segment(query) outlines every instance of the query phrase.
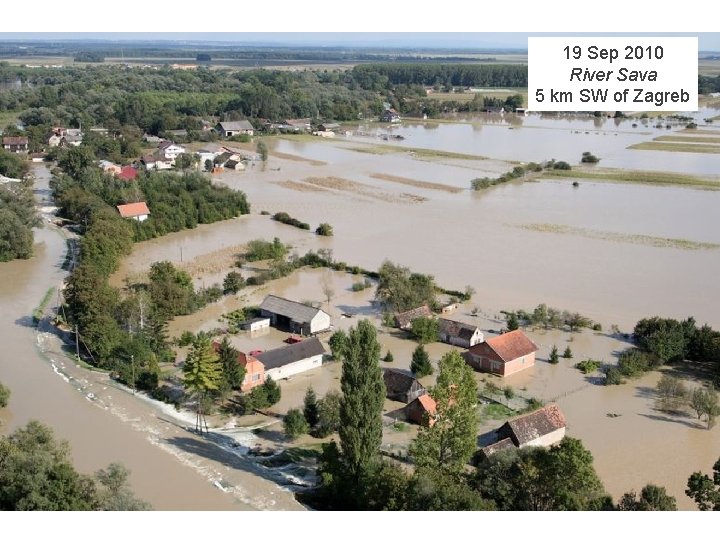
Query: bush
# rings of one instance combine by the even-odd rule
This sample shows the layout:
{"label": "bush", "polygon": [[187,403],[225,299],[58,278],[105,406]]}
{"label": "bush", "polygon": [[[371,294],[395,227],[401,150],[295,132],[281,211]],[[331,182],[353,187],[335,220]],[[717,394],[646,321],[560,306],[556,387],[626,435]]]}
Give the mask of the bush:
{"label": "bush", "polygon": [[266,395],[269,406],[274,405],[280,401],[281,397],[281,390],[278,384],[271,377],[267,377],[263,385]]}
{"label": "bush", "polygon": [[559,363],[559,358],[557,346],[553,345],[549,357],[549,361],[551,364],[555,364]]}
{"label": "bush", "polygon": [[573,355],[570,347],[568,345],[562,355],[564,359],[572,359],[573,357]]}
{"label": "bush", "polygon": [[321,223],[317,228],[315,232],[316,232],[317,235],[324,236],[333,236],[333,229],[331,225],[327,223]]}
{"label": "bush", "polygon": [[230,271],[226,276],[223,282],[223,289],[225,294],[234,294],[236,293],[245,286],[245,281],[240,273],[236,271]]}
{"label": "bush", "polygon": [[595,163],[599,162],[599,158],[589,152],[583,152],[581,160],[582,163]]}
{"label": "bush", "polygon": [[0,409],[6,407],[9,401],[10,394],[10,390],[5,386],[1,383],[0,384]]}
{"label": "bush", "polygon": [[592,330],[597,332],[601,332],[602,330],[602,326],[600,323],[596,323],[592,325]]}
{"label": "bush", "polygon": [[[274,214],[272,218],[273,220],[289,225],[305,230],[309,230],[310,228],[309,224],[300,221],[295,218],[293,218],[285,212],[279,212]],[[332,230],[329,231],[332,233]]]}
{"label": "bush", "polygon": [[289,439],[293,440],[300,436],[308,433],[309,427],[307,420],[300,409],[290,409],[283,420],[285,434]]}
{"label": "bush", "polygon": [[576,363],[575,367],[579,369],[583,374],[589,374],[594,372],[598,370],[601,364],[599,361],[594,360],[590,359],[587,359],[580,362]]}
{"label": "bush", "polygon": [[558,161],[553,164],[553,169],[560,170],[570,170],[573,168],[567,162],[563,161]]}
{"label": "bush", "polygon": [[192,332],[188,331],[184,331],[181,335],[178,341],[178,345],[182,347],[187,346],[193,343],[194,339],[194,335]]}
{"label": "bush", "polygon": [[622,384],[625,382],[620,371],[617,367],[613,366],[608,368],[605,374],[606,376],[604,384],[607,385],[617,385]]}
{"label": "bush", "polygon": [[391,352],[391,351],[388,350],[388,351],[384,357],[383,356],[383,361],[389,363],[393,362],[394,360],[394,358]]}
{"label": "bush", "polygon": [[351,288],[353,292],[359,292],[371,287],[372,285],[372,281],[368,279],[363,280],[365,281],[357,282],[353,283]]}
{"label": "bush", "polygon": [[651,356],[647,353],[635,348],[623,351],[620,355],[618,362],[618,369],[623,376],[628,377],[636,377],[653,368],[653,362]]}
{"label": "bush", "polygon": [[248,243],[247,251],[244,255],[244,259],[251,262],[270,259],[277,260],[283,259],[289,253],[289,247],[281,242],[276,236],[271,243],[261,239],[253,240]]}

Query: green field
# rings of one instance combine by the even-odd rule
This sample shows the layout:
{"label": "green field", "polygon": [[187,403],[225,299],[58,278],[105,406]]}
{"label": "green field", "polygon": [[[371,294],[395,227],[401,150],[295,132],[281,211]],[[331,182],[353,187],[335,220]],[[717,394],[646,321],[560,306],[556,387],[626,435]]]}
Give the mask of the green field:
{"label": "green field", "polygon": [[700,145],[689,143],[667,143],[650,141],[636,144],[629,147],[629,149],[646,150],[673,152],[702,153],[706,153],[715,154],[720,153],[720,146],[716,145]]}
{"label": "green field", "polygon": [[619,169],[567,170],[566,171],[558,170],[550,170],[543,172],[542,178],[562,178],[570,180],[577,179],[584,179],[596,181],[626,182],[635,183],[700,187],[708,189],[720,189],[720,178],[715,180],[689,175],[649,171],[631,171]]}
{"label": "green field", "polygon": [[655,141],[668,142],[678,142],[695,143],[716,144],[720,144],[720,137],[702,136],[678,136],[673,135],[669,136],[661,136],[654,139]]}

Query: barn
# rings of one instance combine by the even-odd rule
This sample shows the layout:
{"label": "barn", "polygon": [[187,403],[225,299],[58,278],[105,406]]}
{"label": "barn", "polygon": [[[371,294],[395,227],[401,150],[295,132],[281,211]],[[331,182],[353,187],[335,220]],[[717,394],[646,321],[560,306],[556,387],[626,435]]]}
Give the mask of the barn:
{"label": "barn", "polygon": [[270,324],[279,329],[303,335],[312,335],[330,329],[331,324],[330,315],[322,310],[302,303],[272,295],[268,295],[260,306],[260,316],[270,318]]}

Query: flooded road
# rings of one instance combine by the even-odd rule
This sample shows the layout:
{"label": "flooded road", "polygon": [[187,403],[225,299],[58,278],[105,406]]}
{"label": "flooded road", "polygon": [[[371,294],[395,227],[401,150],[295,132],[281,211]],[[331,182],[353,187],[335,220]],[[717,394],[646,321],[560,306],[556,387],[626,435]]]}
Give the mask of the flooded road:
{"label": "flooded road", "polygon": [[[47,225],[35,233],[35,256],[28,261],[15,261],[0,265],[0,323],[4,329],[4,347],[0,359],[0,380],[13,391],[2,429],[7,433],[35,418],[51,426],[57,437],[69,441],[76,467],[82,472],[90,473],[115,461],[123,463],[131,470],[130,482],[137,495],[159,510],[229,510],[279,508],[299,508],[289,492],[253,473],[252,467],[184,429],[185,423],[169,410],[160,410],[113,386],[106,375],[77,368],[60,350],[60,343],[53,334],[37,331],[32,327],[30,315],[50,287],[58,287],[66,274],[60,267],[64,257],[66,240],[53,226]],[[36,188],[42,197],[47,195],[47,170],[38,166]]]}

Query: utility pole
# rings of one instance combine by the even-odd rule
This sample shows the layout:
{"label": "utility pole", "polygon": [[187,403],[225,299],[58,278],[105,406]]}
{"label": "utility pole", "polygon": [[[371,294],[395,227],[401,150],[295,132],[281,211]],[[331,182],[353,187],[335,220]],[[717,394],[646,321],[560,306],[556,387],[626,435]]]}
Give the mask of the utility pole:
{"label": "utility pole", "polygon": [[131,354],[131,363],[132,377],[133,395],[135,394],[136,390],[135,370],[134,355]]}
{"label": "utility pole", "polygon": [[79,341],[79,337],[77,324],[75,324],[75,337],[76,353],[76,357],[78,361],[80,360]]}

